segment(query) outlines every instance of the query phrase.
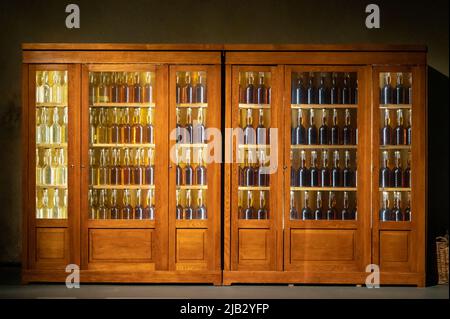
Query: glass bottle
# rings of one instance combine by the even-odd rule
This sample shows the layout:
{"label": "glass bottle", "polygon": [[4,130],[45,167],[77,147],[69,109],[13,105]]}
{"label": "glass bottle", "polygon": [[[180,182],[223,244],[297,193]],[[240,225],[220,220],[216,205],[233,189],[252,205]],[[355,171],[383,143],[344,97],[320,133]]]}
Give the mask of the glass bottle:
{"label": "glass bottle", "polygon": [[176,149],[175,151],[175,155],[176,173],[176,185],[179,186],[183,184],[183,176],[179,158],[178,149]]}
{"label": "glass bottle", "polygon": [[354,92],[352,100],[353,105],[354,104],[358,104],[358,97],[359,93],[358,86],[358,81],[356,78]]}
{"label": "glass bottle", "polygon": [[304,203],[301,214],[302,218],[302,220],[308,220],[313,219],[313,213],[310,207],[309,206],[309,193],[310,192],[306,191],[304,193]]}
{"label": "glass bottle", "polygon": [[57,108],[53,108],[53,122],[51,126],[50,127],[50,143],[57,143],[55,144],[61,143],[61,127],[59,123],[59,117],[58,110]]}
{"label": "glass bottle", "polygon": [[124,99],[126,103],[130,103],[134,102],[134,89],[133,76],[131,73],[125,75],[126,84],[125,89]]}
{"label": "glass bottle", "polygon": [[109,138],[110,136],[110,143],[117,144],[115,143],[120,143],[121,137],[120,138],[119,118],[119,111],[117,108],[113,108],[113,120],[110,127]]}
{"label": "glass bottle", "polygon": [[139,72],[135,72],[134,79],[135,79],[134,84],[134,102],[137,103],[142,103],[143,99],[143,88],[142,86]]}
{"label": "glass bottle", "polygon": [[127,77],[127,76],[125,72],[123,72],[118,76],[119,92],[119,102],[123,103],[126,102],[128,92]]}
{"label": "glass bottle", "polygon": [[194,212],[192,207],[191,204],[191,190],[187,189],[189,190],[186,190],[186,204],[184,212],[185,218],[185,219],[189,220],[193,219]]}
{"label": "glass bottle", "polygon": [[329,192],[329,201],[328,208],[326,214],[327,221],[328,220],[334,220],[338,219],[338,213],[336,209],[336,198],[334,192]]}
{"label": "glass bottle", "polygon": [[180,190],[177,189],[176,192],[176,219],[178,220],[183,219],[183,208],[180,202]]}
{"label": "glass bottle", "polygon": [[410,109],[408,112],[408,125],[406,129],[406,143],[407,145],[411,145],[412,143],[412,112]]}
{"label": "glass bottle", "polygon": [[384,76],[384,84],[381,90],[380,100],[380,104],[392,104],[393,102],[393,89],[391,85],[391,78],[390,73],[385,73]]}
{"label": "glass bottle", "polygon": [[298,186],[298,182],[297,177],[298,177],[296,168],[294,167],[293,156],[293,152],[294,151],[290,150],[290,185],[291,187],[295,187]]}
{"label": "glass bottle", "polygon": [[97,101],[100,103],[104,103],[108,102],[108,88],[106,82],[106,76],[102,71],[100,74],[100,81],[97,87],[97,93],[96,91],[97,97]]}
{"label": "glass bottle", "polygon": [[253,192],[251,191],[247,191],[247,206],[244,210],[244,214],[243,218],[247,220],[252,219],[255,217],[255,210],[253,204]]}
{"label": "glass bottle", "polygon": [[403,187],[403,172],[401,162],[401,156],[400,151],[395,151],[394,155],[395,159],[395,166],[392,174],[393,176],[393,181],[392,186],[397,188],[402,187]]}
{"label": "glass bottle", "polygon": [[259,220],[268,219],[268,211],[266,207],[265,193],[264,191],[260,191],[259,197],[260,201],[259,210],[258,208],[257,215],[257,219]]}
{"label": "glass bottle", "polygon": [[258,186],[269,186],[269,175],[267,171],[266,162],[265,153],[264,149],[260,151],[259,162],[259,166],[256,173],[257,177],[257,182]]}
{"label": "glass bottle", "polygon": [[317,153],[316,151],[312,151],[311,154],[311,159],[310,178],[310,186],[313,187],[319,187],[319,172],[317,164]]}
{"label": "glass bottle", "polygon": [[407,194],[407,202],[406,206],[404,210],[404,221],[411,221],[411,195],[409,191]]}
{"label": "glass bottle", "polygon": [[259,118],[258,125],[256,129],[256,144],[261,145],[269,144],[269,139],[268,134],[269,130],[265,128],[264,121],[264,113],[263,109],[259,109]]}
{"label": "glass bottle", "polygon": [[185,143],[189,143],[187,144],[193,143],[193,133],[192,114],[192,110],[191,108],[187,108],[186,115],[186,124],[184,128],[184,132],[185,134],[184,139],[185,137]]}
{"label": "glass bottle", "polygon": [[193,169],[191,165],[190,150],[191,149],[187,149],[186,152],[186,160],[184,170],[184,185],[193,185],[193,177],[194,179],[193,172],[194,174]]}
{"label": "glass bottle", "polygon": [[338,151],[334,151],[333,160],[334,164],[332,169],[331,172],[331,186],[334,187],[340,187],[341,185],[341,171],[339,161],[339,153]]}
{"label": "glass bottle", "polygon": [[121,131],[121,135],[122,143],[129,144],[131,143],[132,139],[131,127],[130,122],[130,112],[129,108],[125,108],[123,113],[122,115],[122,119],[120,127]]}
{"label": "glass bottle", "polygon": [[324,217],[322,205],[322,192],[317,192],[316,199],[316,208],[313,214],[313,218],[316,220],[322,220]]}
{"label": "glass bottle", "polygon": [[96,113],[95,109],[92,109],[92,107],[89,111],[89,138],[90,140],[89,141],[91,145],[96,143],[98,142],[97,133],[97,128]]}
{"label": "glass bottle", "polygon": [[59,189],[55,189],[53,193],[53,205],[51,211],[52,211],[51,218],[56,219],[58,219],[62,217],[61,215],[60,204]]}
{"label": "glass bottle", "polygon": [[391,172],[389,168],[389,156],[387,151],[383,151],[383,159],[382,166],[380,170],[379,179],[379,183],[381,188],[387,188],[391,186]]}
{"label": "glass bottle", "polygon": [[128,148],[125,148],[124,151],[124,159],[122,167],[121,165],[122,183],[124,185],[130,185],[131,183],[131,163],[130,152]]}
{"label": "glass bottle", "polygon": [[100,192],[99,201],[98,214],[97,219],[108,219],[108,209],[106,203],[106,191],[105,189],[101,189]]}
{"label": "glass bottle", "polygon": [[200,149],[198,151],[198,164],[195,169],[196,184],[199,185],[206,185],[207,183],[207,170],[204,164],[203,155],[203,151],[204,150]]}
{"label": "glass bottle", "polygon": [[185,85],[182,90],[182,94],[185,98],[185,103],[189,103],[190,104],[194,103],[194,92],[193,87],[191,83],[191,76],[189,72],[186,72],[185,79]]}
{"label": "glass bottle", "polygon": [[384,125],[382,129],[381,130],[380,144],[383,145],[390,145],[391,143],[392,129],[390,125],[390,118],[389,109],[385,109],[384,116]]}
{"label": "glass bottle", "polygon": [[322,112],[322,120],[321,125],[319,129],[319,144],[324,145],[328,144],[329,141],[328,140],[329,130],[327,124],[327,113],[326,109],[323,109]]}
{"label": "glass bottle", "polygon": [[97,99],[97,77],[95,73],[91,72],[89,74],[89,97],[90,105],[94,105],[93,104],[98,102]]}
{"label": "glass bottle", "polygon": [[320,172],[320,177],[321,187],[329,187],[330,185],[330,171],[328,167],[328,151],[324,150],[322,153],[322,166]]}
{"label": "glass bottle", "polygon": [[61,142],[63,143],[67,143],[68,141],[68,107],[64,107],[63,110],[63,124],[61,128]]}
{"label": "glass bottle", "polygon": [[354,207],[352,211],[352,216],[354,220],[357,220],[358,219],[357,215],[358,217],[357,208],[357,198],[355,195],[355,203]]}
{"label": "glass bottle", "polygon": [[122,219],[133,219],[133,209],[131,205],[131,200],[130,193],[128,189],[125,189],[123,192],[123,206],[121,210]]}
{"label": "glass bottle", "polygon": [[297,104],[303,104],[305,100],[305,93],[303,85],[302,77],[300,76],[298,76],[297,81],[297,83],[295,87],[294,96],[292,103]]}
{"label": "glass bottle", "polygon": [[120,212],[120,208],[118,207],[117,200],[117,191],[118,190],[115,189],[111,190],[111,200],[110,213],[111,219],[121,219]]}
{"label": "glass bottle", "polygon": [[337,109],[333,109],[333,125],[331,128],[331,144],[334,145],[339,145],[340,143],[341,138],[340,137],[341,133],[340,132],[340,128],[338,124],[338,113]]}
{"label": "glass bottle", "polygon": [[52,183],[52,171],[51,164],[52,158],[51,149],[45,149],[45,153],[44,154],[42,171],[43,177],[43,184],[47,185],[51,185]]}
{"label": "glass bottle", "polygon": [[300,167],[298,171],[298,176],[299,186],[302,187],[309,187],[310,185],[310,174],[309,170],[306,166],[306,154],[304,150],[301,150],[300,163]]}
{"label": "glass bottle", "polygon": [[339,104],[339,97],[340,95],[339,88],[337,85],[337,75],[338,74],[334,73],[332,75],[332,82],[330,90],[330,103],[333,104]]}
{"label": "glass bottle", "polygon": [[351,115],[349,109],[345,109],[345,125],[343,128],[343,133],[342,131],[343,139],[343,144],[346,145],[352,145],[354,144],[353,133],[353,129],[351,125]]}
{"label": "glass bottle", "polygon": [[97,191],[92,189],[89,189],[88,193],[89,213],[89,219],[96,219],[98,214],[98,204]]}
{"label": "glass bottle", "polygon": [[44,76],[42,71],[36,73],[36,103],[43,103],[44,101]]}
{"label": "glass bottle", "polygon": [[47,189],[43,189],[42,196],[42,206],[38,209],[38,213],[37,211],[38,218],[51,218],[51,211],[48,204],[49,200],[48,191]]}
{"label": "glass bottle", "polygon": [[407,101],[404,102],[407,104],[412,104],[412,74],[409,74],[408,79],[409,84],[408,88],[408,92]]}
{"label": "glass bottle", "polygon": [[401,209],[401,193],[399,192],[394,192],[394,202],[392,210],[392,216],[393,220],[398,221],[396,222],[405,220],[404,219],[403,213]]}
{"label": "glass bottle", "polygon": [[350,77],[348,73],[347,72],[344,76],[343,82],[342,93],[342,104],[350,104],[351,102],[351,96],[350,81]]}
{"label": "glass bottle", "polygon": [[397,82],[395,90],[395,103],[398,104],[404,104],[406,100],[406,92],[405,88],[403,84],[403,78],[402,73],[397,73]]}
{"label": "glass bottle", "polygon": [[248,156],[247,158],[248,160],[245,167],[244,168],[243,172],[244,174],[245,186],[255,186],[255,184],[256,184],[254,179],[255,175],[255,170],[253,166],[253,152],[251,151],[248,152]]}
{"label": "glass bottle", "polygon": [[383,201],[382,207],[379,213],[381,222],[382,221],[388,221],[392,220],[392,215],[391,211],[389,207],[389,201],[388,192],[383,192],[382,194],[383,198],[382,203]]}
{"label": "glass bottle", "polygon": [[343,174],[343,186],[346,187],[353,187],[355,186],[355,182],[353,170],[351,168],[350,153],[347,149],[345,152],[345,160]]}
{"label": "glass bottle", "polygon": [[[144,169],[145,171],[144,176],[145,174],[145,184],[148,185],[154,185],[154,172],[155,168],[154,165],[154,152],[152,148],[148,149],[148,160],[147,164]],[[177,161],[177,170],[179,169],[178,162],[178,158]],[[180,184],[177,182],[177,186],[181,184],[181,176],[180,179]],[[177,176],[177,181],[178,181],[178,177]]]}
{"label": "glass bottle", "polygon": [[120,92],[118,80],[118,74],[115,72],[114,71],[111,75],[110,92],[111,102],[116,103],[120,102],[120,96],[119,92]]}
{"label": "glass bottle", "polygon": [[108,136],[107,131],[106,114],[106,110],[100,107],[99,112],[99,119],[98,124],[96,128],[97,132],[96,137],[97,135],[97,143],[108,143],[107,134]]}
{"label": "glass bottle", "polygon": [[98,180],[97,185],[104,185],[109,184],[109,177],[107,164],[106,151],[105,149],[101,149],[100,154],[100,160],[98,168],[98,174],[97,172]]}
{"label": "glass bottle", "polygon": [[51,87],[49,83],[48,73],[47,71],[43,71],[43,98],[44,98],[43,102],[46,103],[51,103],[52,95],[51,91]]}
{"label": "glass bottle", "polygon": [[147,193],[146,204],[146,205],[144,209],[144,214],[143,218],[145,219],[154,220],[155,211],[154,198],[154,189],[149,189]]}
{"label": "glass bottle", "polygon": [[297,125],[296,127],[292,129],[291,142],[292,145],[306,144],[306,130],[302,123],[302,109],[298,109],[297,112]]}
{"label": "glass bottle", "polygon": [[255,91],[254,82],[254,77],[252,72],[248,72],[247,74],[248,78],[247,79],[247,84],[245,92],[245,103],[249,104],[253,104],[254,102]]}
{"label": "glass bottle", "polygon": [[44,184],[43,181],[43,167],[41,166],[39,154],[39,149],[36,148],[36,184]]}
{"label": "glass bottle", "polygon": [[267,89],[264,82],[264,74],[265,73],[261,72],[259,74],[259,84],[256,90],[256,103],[259,104],[267,104]]}
{"label": "glass bottle", "polygon": [[196,102],[199,103],[207,103],[207,97],[206,86],[204,82],[204,77],[202,74],[202,72],[198,72],[198,81],[195,88],[196,96]]}
{"label": "glass bottle", "polygon": [[145,130],[146,132],[144,142],[151,144],[154,144],[154,134],[153,117],[152,112],[153,112],[151,108],[149,108],[147,112],[147,121]]}
{"label": "glass bottle", "polygon": [[59,170],[57,149],[54,149],[51,155],[50,163],[51,175],[51,185],[57,185],[59,174]]}
{"label": "glass bottle", "polygon": [[328,104],[327,89],[325,85],[325,77],[322,73],[320,80],[320,84],[318,90],[318,104]]}
{"label": "glass bottle", "polygon": [[403,123],[403,112],[400,108],[398,111],[397,109],[397,125],[394,130],[394,137],[393,141],[395,145],[403,145],[404,143],[405,129]]}
{"label": "glass bottle", "polygon": [[308,85],[306,90],[307,92],[307,104],[315,104],[316,100],[316,95],[315,88],[313,83],[314,79],[314,75],[315,74],[311,73],[309,75]]}
{"label": "glass bottle", "polygon": [[255,131],[253,127],[253,122],[252,109],[247,109],[246,123],[246,127],[244,129],[244,144],[255,144]]}
{"label": "glass bottle", "polygon": [[53,75],[52,95],[52,99],[53,103],[61,104],[63,101],[63,91],[61,75],[59,72],[54,72]]}
{"label": "glass bottle", "polygon": [[344,192],[343,197],[344,195],[343,202],[343,208],[341,214],[341,219],[344,220],[352,220],[354,219],[353,212],[349,209],[349,205],[348,192]]}
{"label": "glass bottle", "polygon": [[66,185],[67,183],[67,169],[64,151],[64,149],[62,148],[58,150],[57,167],[56,172],[57,170],[56,177],[56,181],[55,181],[57,185]]}
{"label": "glass bottle", "polygon": [[194,140],[194,143],[205,143],[206,140],[205,129],[203,114],[203,108],[198,108],[197,121],[195,124],[194,132],[193,136]]}
{"label": "glass bottle", "polygon": [[143,150],[141,149],[136,149],[135,156],[135,165],[133,169],[133,183],[136,185],[142,185],[143,183],[143,178],[144,170],[142,166],[142,163],[141,158],[142,160],[141,154]]}
{"label": "glass bottle", "polygon": [[411,154],[412,153],[408,152],[407,162],[407,166],[405,169],[403,176],[403,187],[407,188],[411,187]]}
{"label": "glass bottle", "polygon": [[299,215],[295,205],[295,193],[294,191],[290,191],[290,218],[291,220],[295,220],[299,219]]}
{"label": "glass bottle", "polygon": [[140,112],[140,108],[135,108],[134,113],[134,122],[132,128],[132,143],[139,144],[143,143],[143,127],[141,123]]}
{"label": "glass bottle", "polygon": [[317,128],[315,124],[314,115],[314,109],[310,109],[310,124],[307,130],[308,142],[309,145],[313,145],[317,144]]}
{"label": "glass bottle", "polygon": [[146,103],[153,103],[153,88],[152,81],[151,72],[146,72],[145,77],[145,83],[143,91],[143,102]]}
{"label": "glass bottle", "polygon": [[179,108],[176,108],[176,143],[186,143],[184,135],[185,130],[182,124],[181,125],[180,112]]}
{"label": "glass bottle", "polygon": [[144,209],[141,203],[141,189],[137,189],[136,192],[136,204],[134,208],[134,219],[141,220],[144,218]]}
{"label": "glass bottle", "polygon": [[182,91],[180,82],[180,78],[177,72],[176,79],[176,103],[177,105],[184,102],[182,99],[181,93]]}
{"label": "glass bottle", "polygon": [[202,190],[198,190],[197,201],[197,208],[195,214],[196,219],[204,220],[207,219],[207,209],[204,203],[203,196],[203,192]]}

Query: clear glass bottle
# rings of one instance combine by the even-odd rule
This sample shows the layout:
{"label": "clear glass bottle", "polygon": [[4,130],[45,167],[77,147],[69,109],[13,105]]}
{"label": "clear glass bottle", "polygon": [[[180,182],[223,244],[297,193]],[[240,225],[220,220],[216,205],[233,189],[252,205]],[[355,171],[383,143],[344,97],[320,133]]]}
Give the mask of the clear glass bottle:
{"label": "clear glass bottle", "polygon": [[91,108],[90,107],[89,114],[89,142],[91,145],[97,143],[98,143],[97,130],[97,122],[96,118],[97,118],[95,109]]}
{"label": "clear glass bottle", "polygon": [[186,192],[185,197],[186,195],[186,203],[184,211],[184,215],[186,220],[190,220],[193,219],[194,212],[192,207],[191,204],[191,190],[187,189]]}
{"label": "clear glass bottle", "polygon": [[36,184],[44,184],[43,179],[43,168],[40,161],[39,153],[39,149],[36,149]]}
{"label": "clear glass bottle", "polygon": [[118,190],[115,189],[111,190],[111,200],[110,213],[111,219],[121,219],[121,215],[120,214],[121,210],[117,202],[117,191]]}
{"label": "clear glass bottle", "polygon": [[146,205],[144,209],[144,219],[154,220],[155,216],[154,194],[154,190],[153,189],[149,189],[147,193],[146,204]]}
{"label": "clear glass bottle", "polygon": [[101,149],[100,154],[100,160],[98,168],[98,174],[97,172],[98,180],[97,185],[104,185],[109,184],[109,178],[107,162],[106,151],[105,149]]}
{"label": "clear glass bottle", "polygon": [[53,196],[53,203],[51,211],[52,211],[51,218],[56,219],[62,218],[61,214],[60,203],[59,189],[54,189]]}
{"label": "clear glass bottle", "polygon": [[97,219],[98,215],[98,202],[97,191],[92,189],[89,189],[88,193],[89,213],[89,219]]}
{"label": "clear glass bottle", "polygon": [[131,169],[131,163],[130,152],[128,148],[125,148],[124,151],[124,159],[123,164],[121,168],[122,178],[122,184],[125,185],[130,185],[131,183],[131,174],[132,176]]}
{"label": "clear glass bottle", "polygon": [[264,111],[263,109],[259,109],[259,118],[258,125],[256,129],[256,144],[261,145],[269,144],[270,143],[268,134],[269,130],[265,127],[264,122]]}
{"label": "clear glass bottle", "polygon": [[43,75],[43,96],[44,100],[42,101],[45,103],[51,103],[52,96],[50,83],[49,82],[49,75],[47,71],[42,71]]}
{"label": "clear glass bottle", "polygon": [[197,207],[195,215],[196,218],[199,219],[203,220],[207,219],[207,209],[204,203],[203,196],[203,192],[202,190],[198,190],[197,201],[198,206]]}
{"label": "clear glass bottle", "polygon": [[180,190],[177,189],[176,192],[176,219],[178,220],[183,219],[183,206],[181,205]]}
{"label": "clear glass bottle", "polygon": [[44,76],[43,72],[37,72],[36,75],[36,103],[43,103],[44,101]]}
{"label": "clear glass bottle", "polygon": [[139,144],[143,143],[143,141],[144,129],[141,123],[140,110],[140,108],[135,108],[134,113],[134,122],[132,128],[132,143]]}
{"label": "clear glass bottle", "polygon": [[61,142],[63,143],[67,143],[68,141],[68,107],[64,107],[63,110],[63,122],[61,130]]}
{"label": "clear glass bottle", "polygon": [[97,143],[107,143],[108,141],[107,126],[106,111],[104,108],[100,108],[99,111],[99,119],[98,124],[96,128],[97,132]]}
{"label": "clear glass bottle", "polygon": [[260,199],[259,208],[257,212],[257,219],[260,220],[268,219],[268,210],[266,207],[265,191],[260,191],[259,198]]}
{"label": "clear glass bottle", "polygon": [[296,207],[295,202],[295,193],[294,191],[290,191],[290,218],[291,220],[295,220],[299,219],[299,214]]}
{"label": "clear glass bottle", "polygon": [[127,189],[126,188],[123,192],[123,206],[121,210],[122,219],[133,219],[133,207],[131,206],[131,202],[130,191]]}
{"label": "clear glass bottle", "polygon": [[106,191],[105,189],[101,189],[100,192],[99,201],[98,214],[97,219],[108,219],[108,210],[106,202]]}
{"label": "clear glass bottle", "polygon": [[44,154],[42,171],[43,177],[43,184],[47,185],[51,185],[53,181],[52,180],[52,169],[51,165],[52,159],[51,149],[45,149],[45,153]]}
{"label": "clear glass bottle", "polygon": [[48,189],[43,189],[42,194],[42,206],[40,207],[40,211],[38,212],[38,216],[43,216],[39,218],[41,218],[48,219],[46,218],[51,218],[51,210],[49,206],[49,202]]}
{"label": "clear glass bottle", "polygon": [[137,189],[136,192],[136,204],[134,208],[134,219],[140,220],[144,219],[144,207],[142,206],[141,199],[141,189]]}
{"label": "clear glass bottle", "polygon": [[66,185],[67,183],[67,167],[65,157],[65,152],[63,148],[59,148],[58,151],[57,159],[56,178],[55,183],[58,185]]}
{"label": "clear glass bottle", "polygon": [[54,103],[61,104],[63,101],[63,89],[61,75],[59,72],[54,72],[53,75],[52,95],[53,104]]}
{"label": "clear glass bottle", "polygon": [[[145,182],[146,185],[154,185],[154,173],[155,169],[154,162],[154,152],[152,148],[148,149],[148,161],[145,166],[144,170]],[[143,153],[142,156],[143,158]]]}

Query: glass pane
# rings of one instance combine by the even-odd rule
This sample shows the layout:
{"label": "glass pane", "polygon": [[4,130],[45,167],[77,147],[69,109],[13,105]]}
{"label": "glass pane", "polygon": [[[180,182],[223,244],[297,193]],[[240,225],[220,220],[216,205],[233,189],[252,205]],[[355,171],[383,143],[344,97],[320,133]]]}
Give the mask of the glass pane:
{"label": "glass pane", "polygon": [[176,218],[189,220],[194,219],[207,219],[207,183],[206,150],[207,145],[206,140],[206,122],[208,105],[207,98],[207,73],[203,71],[197,72],[176,72],[176,152],[175,156],[176,166]]}
{"label": "glass pane", "polygon": [[379,217],[381,221],[411,221],[410,197],[411,187],[411,156],[412,134],[412,112],[411,108],[412,96],[412,73],[397,73],[385,72],[380,74],[379,78],[380,100],[379,112],[380,120],[380,155],[379,162],[380,166],[379,177],[380,206]]}
{"label": "glass pane", "polygon": [[68,136],[67,132],[68,126],[68,71],[36,71],[36,188],[36,218],[43,219],[63,219],[67,218],[67,150]]}
{"label": "glass pane", "polygon": [[239,141],[237,157],[239,167],[238,168],[238,215],[240,219],[268,219],[270,214],[270,176],[268,167],[270,166],[270,136],[271,114],[271,72],[239,72],[239,114],[238,125],[241,130],[241,135]]}
{"label": "glass pane", "polygon": [[356,72],[293,72],[291,78],[291,139],[290,162],[290,218],[302,220],[353,220],[357,218],[357,208],[356,199],[357,175],[356,166],[358,135],[357,117],[358,97],[358,81]]}
{"label": "glass pane", "polygon": [[155,72],[90,72],[89,143],[89,191],[88,195],[90,219],[154,219],[155,213],[154,165],[155,161],[155,135],[153,121],[156,109],[153,88],[155,81]]}

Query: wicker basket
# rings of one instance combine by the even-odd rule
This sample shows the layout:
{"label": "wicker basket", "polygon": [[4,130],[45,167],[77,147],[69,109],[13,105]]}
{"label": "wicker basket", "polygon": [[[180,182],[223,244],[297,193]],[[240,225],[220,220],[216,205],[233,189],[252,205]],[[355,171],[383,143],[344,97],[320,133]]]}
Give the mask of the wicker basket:
{"label": "wicker basket", "polygon": [[447,236],[445,237],[437,237],[436,240],[437,261],[437,265],[439,278],[438,284],[448,284],[449,268],[449,241]]}

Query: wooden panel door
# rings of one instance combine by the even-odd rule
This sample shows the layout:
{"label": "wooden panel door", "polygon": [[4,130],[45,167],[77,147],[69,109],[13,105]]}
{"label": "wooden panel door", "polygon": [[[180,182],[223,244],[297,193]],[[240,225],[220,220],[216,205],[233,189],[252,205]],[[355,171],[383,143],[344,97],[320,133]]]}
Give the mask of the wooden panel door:
{"label": "wooden panel door", "polygon": [[281,118],[282,67],[268,66],[232,66],[231,73],[231,105],[232,149],[231,180],[230,191],[231,199],[229,216],[230,220],[230,271],[273,271],[282,269],[282,239],[281,235],[282,220],[281,199],[282,189],[282,159],[281,147],[282,143]]}
{"label": "wooden panel door", "polygon": [[373,108],[372,112],[373,124],[373,166],[374,170],[372,187],[373,201],[373,262],[381,268],[381,284],[410,283],[422,286],[425,284],[425,241],[426,199],[426,165],[427,153],[426,140],[427,136],[426,121],[426,77],[424,68],[416,66],[386,66],[373,68]]}
{"label": "wooden panel door", "polygon": [[28,109],[26,113],[28,117],[26,142],[28,147],[27,188],[28,203],[24,208],[25,212],[26,226],[24,231],[27,238],[24,253],[27,257],[28,262],[25,268],[32,269],[65,269],[66,265],[73,263],[79,264],[79,217],[78,207],[79,183],[77,177],[79,173],[79,162],[76,155],[79,147],[78,131],[79,123],[79,99],[80,69],[78,65],[30,65],[28,72]]}
{"label": "wooden panel door", "polygon": [[169,263],[169,271],[221,271],[221,240],[220,225],[221,215],[220,176],[221,150],[220,65],[172,65],[169,72],[169,97],[170,115],[168,119],[170,140],[169,145],[169,191],[168,195],[169,217],[169,235],[168,239]]}
{"label": "wooden panel door", "polygon": [[366,68],[349,66],[287,66],[285,72],[284,139],[284,161],[285,165],[284,184],[284,270],[300,273],[299,281],[304,282],[362,282],[365,268],[370,262],[370,165],[370,101],[367,97],[370,86]]}
{"label": "wooden panel door", "polygon": [[167,156],[167,121],[161,120],[168,117],[167,100],[167,66],[159,66],[143,64],[89,64],[82,67],[82,115],[81,120],[82,136],[81,159],[82,163],[81,196],[82,269],[118,271],[147,270],[167,270],[167,174],[166,170]]}

